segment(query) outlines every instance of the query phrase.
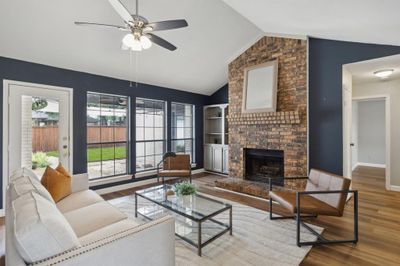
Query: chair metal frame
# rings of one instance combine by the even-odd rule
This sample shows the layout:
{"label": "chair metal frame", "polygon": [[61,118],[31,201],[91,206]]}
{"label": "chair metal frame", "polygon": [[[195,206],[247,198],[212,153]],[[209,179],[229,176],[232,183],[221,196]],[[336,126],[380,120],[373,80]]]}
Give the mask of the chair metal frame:
{"label": "chair metal frame", "polygon": [[[311,245],[313,246],[329,244],[333,244],[352,243],[356,244],[358,241],[358,190],[331,190],[329,191],[296,191],[296,213],[291,216],[273,216],[273,208],[272,210],[273,203],[271,197],[269,200],[269,216],[270,220],[287,219],[296,219],[296,243],[298,247]],[[334,194],[337,193],[353,193],[354,197],[354,212],[353,217],[354,235],[352,239],[329,240],[325,238],[308,225],[303,222],[302,218],[315,218],[319,215],[315,214],[307,215],[301,215],[301,196],[304,195],[327,194]],[[301,225],[317,237],[317,241],[310,241],[302,242],[301,240],[300,227]],[[272,191],[272,183],[273,178],[269,178],[269,190]],[[289,179],[308,179],[308,177],[296,177],[294,178],[286,178]]]}

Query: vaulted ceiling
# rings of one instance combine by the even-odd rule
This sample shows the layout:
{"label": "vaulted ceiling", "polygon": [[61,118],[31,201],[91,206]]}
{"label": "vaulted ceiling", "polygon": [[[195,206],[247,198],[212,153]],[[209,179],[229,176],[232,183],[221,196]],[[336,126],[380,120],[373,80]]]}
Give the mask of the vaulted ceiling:
{"label": "vaulted ceiling", "polygon": [[[0,55],[32,62],[128,80],[133,79],[145,83],[205,94],[211,94],[226,83],[228,77],[227,64],[234,56],[239,54],[242,48],[254,42],[261,33],[259,29],[220,0],[139,0],[139,13],[152,22],[173,19],[186,19],[190,27],[176,30],[160,32],[158,34],[178,47],[177,51],[171,52],[155,45],[149,49],[139,53],[136,64],[135,60],[131,69],[129,52],[121,50],[121,40],[126,33],[118,30],[89,27],[77,27],[73,21],[85,21],[123,25],[123,21],[113,9],[107,0],[43,0],[37,1],[15,0],[0,0]],[[135,14],[134,0],[120,0],[131,12]]]}
{"label": "vaulted ceiling", "polygon": [[222,0],[257,26],[265,33],[309,36],[328,39],[381,44],[400,45],[400,15],[399,17],[400,4],[400,0],[253,0],[249,1],[237,0]]}
{"label": "vaulted ceiling", "polygon": [[[151,21],[185,18],[188,22],[190,27],[171,31],[159,32],[159,36],[166,39],[178,47],[177,51],[171,52],[154,45],[148,50],[139,53],[131,69],[129,52],[120,50],[121,40],[125,33],[120,31],[75,26],[73,21],[87,21],[123,25],[122,21],[106,0],[47,0],[35,1],[13,0],[0,0],[0,56],[14,58],[69,69],[128,80],[132,79],[141,82],[209,95],[228,81],[227,64],[264,34],[306,36],[340,40],[385,44],[400,45],[400,20],[398,14],[400,7],[400,1],[396,0],[254,0],[249,1],[237,0],[140,0],[140,14]],[[134,12],[134,0],[121,0],[133,14]]]}

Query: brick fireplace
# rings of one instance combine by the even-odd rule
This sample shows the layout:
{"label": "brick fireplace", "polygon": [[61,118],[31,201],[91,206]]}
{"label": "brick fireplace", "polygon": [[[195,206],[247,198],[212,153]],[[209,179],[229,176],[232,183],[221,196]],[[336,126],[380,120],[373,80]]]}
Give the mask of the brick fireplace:
{"label": "brick fireplace", "polygon": [[[307,174],[307,79],[307,44],[306,40],[271,37],[264,37],[229,64],[229,106],[230,110],[229,119],[229,137],[230,141],[229,148],[229,176],[235,178],[246,179],[246,151],[255,150],[282,151],[283,175],[287,177],[294,176],[303,176]],[[270,61],[278,59],[278,75],[277,112],[246,114],[242,112],[244,68]]]}

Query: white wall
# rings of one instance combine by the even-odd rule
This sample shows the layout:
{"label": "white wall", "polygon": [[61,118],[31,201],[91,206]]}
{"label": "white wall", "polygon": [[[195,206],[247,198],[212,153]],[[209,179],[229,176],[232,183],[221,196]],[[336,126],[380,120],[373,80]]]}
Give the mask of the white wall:
{"label": "white wall", "polygon": [[350,146],[351,140],[351,131],[352,109],[352,75],[344,66],[343,70],[342,91],[343,120],[343,176],[350,178],[352,177],[351,154],[351,150]]}
{"label": "white wall", "polygon": [[400,90],[400,79],[389,81],[379,81],[370,83],[362,84],[353,84],[353,97],[375,96],[388,95],[390,96],[390,164],[390,175],[391,185],[400,186],[400,164],[398,161],[400,157]]}
{"label": "white wall", "polygon": [[385,165],[385,152],[386,148],[385,127],[385,99],[380,99],[378,100],[360,101],[358,104],[358,162],[363,163]]}
{"label": "white wall", "polygon": [[351,138],[351,143],[355,144],[354,145],[351,149],[352,167],[353,171],[357,165],[358,161],[358,101],[353,101],[352,108],[352,119]]}

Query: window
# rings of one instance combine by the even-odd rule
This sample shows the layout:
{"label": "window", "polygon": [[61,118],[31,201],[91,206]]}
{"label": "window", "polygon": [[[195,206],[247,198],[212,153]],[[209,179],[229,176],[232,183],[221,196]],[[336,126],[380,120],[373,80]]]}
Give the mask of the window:
{"label": "window", "polygon": [[171,144],[172,151],[177,153],[181,153],[190,154],[192,162],[195,162],[194,149],[194,105],[177,103],[171,103],[171,110],[172,120],[171,125],[172,129]]}
{"label": "window", "polygon": [[89,92],[87,95],[87,158],[89,179],[95,179],[105,177],[127,174],[128,170],[129,139],[128,134],[129,130],[128,123],[129,98],[124,96],[108,95]]}
{"label": "window", "polygon": [[158,163],[160,162],[165,151],[166,141],[166,122],[165,118],[166,110],[166,102],[162,101],[137,98],[136,103],[136,172],[156,169]]}

